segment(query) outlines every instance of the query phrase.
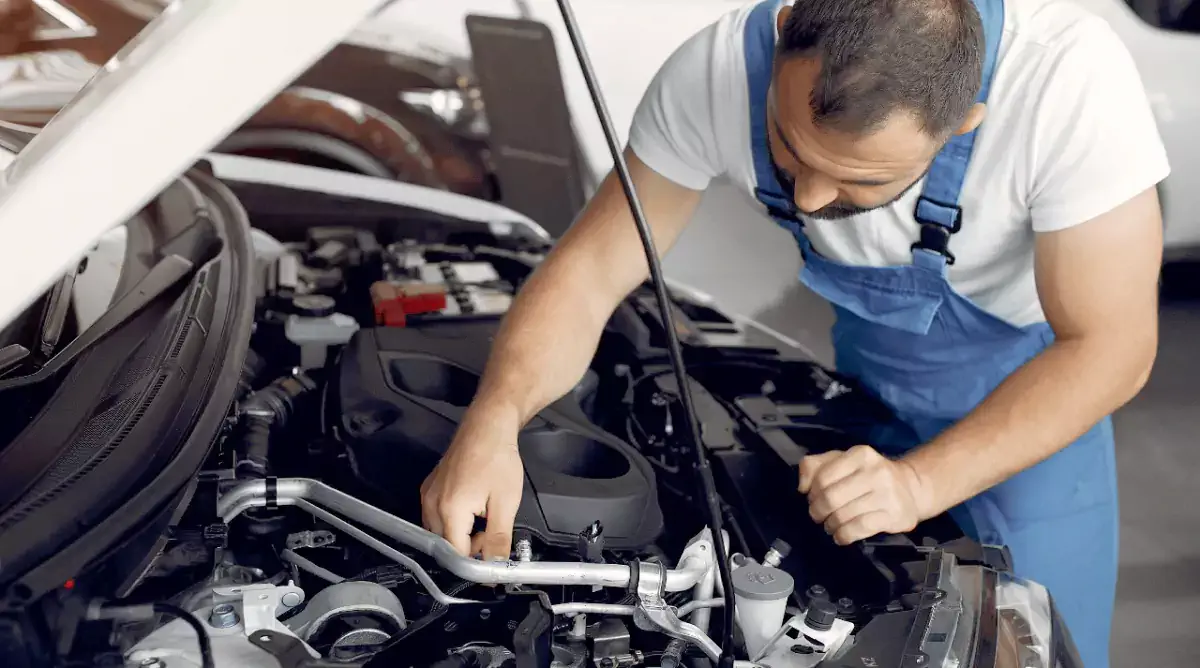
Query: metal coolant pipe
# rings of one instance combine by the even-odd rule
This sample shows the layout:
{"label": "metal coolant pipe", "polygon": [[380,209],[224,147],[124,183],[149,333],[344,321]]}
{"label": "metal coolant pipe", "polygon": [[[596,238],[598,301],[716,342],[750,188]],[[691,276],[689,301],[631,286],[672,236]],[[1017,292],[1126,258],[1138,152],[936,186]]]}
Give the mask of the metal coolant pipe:
{"label": "metal coolant pipe", "polygon": [[[460,555],[444,538],[353,497],[316,480],[301,478],[285,478],[274,480],[256,480],[242,483],[221,496],[216,507],[226,524],[250,508],[267,506],[270,496],[278,506],[308,505],[296,503],[303,500],[370,528],[434,559],[439,565],[462,579],[482,584],[505,584],[628,587],[631,577],[631,566],[616,564],[595,564],[572,562],[540,562],[484,561]],[[694,588],[715,565],[712,560],[695,555],[686,555],[676,569],[666,571],[665,591],[674,592]]]}

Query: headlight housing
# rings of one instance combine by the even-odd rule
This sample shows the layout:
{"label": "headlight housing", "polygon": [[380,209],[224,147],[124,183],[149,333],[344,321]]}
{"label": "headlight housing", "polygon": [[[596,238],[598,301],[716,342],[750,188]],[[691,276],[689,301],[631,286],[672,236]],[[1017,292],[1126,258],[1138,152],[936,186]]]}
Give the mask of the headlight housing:
{"label": "headlight housing", "polygon": [[1000,574],[996,588],[996,605],[998,616],[997,651],[997,662],[999,666],[1011,666],[1015,668],[1051,668],[1052,611],[1049,595],[1044,586],[1006,574]]}
{"label": "headlight housing", "polygon": [[1082,664],[1070,635],[1046,588],[1039,584],[983,565],[960,565],[955,557],[947,553],[935,553],[929,560],[912,630],[905,644],[904,655],[916,666],[932,668],[1081,668]]}
{"label": "headlight housing", "polygon": [[998,623],[997,635],[996,668],[1078,668],[1082,665],[1073,642],[1046,588],[1039,584],[1002,572],[998,577],[996,589],[996,604]]}

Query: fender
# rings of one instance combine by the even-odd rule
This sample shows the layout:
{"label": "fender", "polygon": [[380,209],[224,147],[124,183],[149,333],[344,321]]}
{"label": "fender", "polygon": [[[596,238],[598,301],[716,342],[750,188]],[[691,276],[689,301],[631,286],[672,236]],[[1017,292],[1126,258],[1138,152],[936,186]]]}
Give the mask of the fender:
{"label": "fender", "polygon": [[388,114],[349,96],[327,90],[305,87],[294,87],[286,90],[269,102],[244,125],[216,148],[217,152],[264,157],[282,157],[286,161],[319,166],[334,166],[343,170],[376,177],[396,179],[428,187],[447,189],[447,183],[438,172],[433,158],[419,139],[402,123]]}

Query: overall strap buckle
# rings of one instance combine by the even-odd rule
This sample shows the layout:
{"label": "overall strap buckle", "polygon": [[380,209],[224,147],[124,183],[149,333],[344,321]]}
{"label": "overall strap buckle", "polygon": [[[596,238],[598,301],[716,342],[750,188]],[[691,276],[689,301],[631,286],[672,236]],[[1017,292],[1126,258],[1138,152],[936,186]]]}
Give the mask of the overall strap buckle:
{"label": "overall strap buckle", "polygon": [[963,211],[960,205],[939,201],[922,194],[917,201],[914,216],[920,227],[919,240],[911,246],[911,250],[922,249],[935,252],[943,256],[948,264],[953,265],[956,258],[948,247],[951,236],[962,229]]}
{"label": "overall strap buckle", "polygon": [[[978,133],[977,128],[967,133],[951,137],[934,158],[926,176],[922,192],[916,203],[914,215],[921,228],[919,240],[911,249],[926,249],[942,255],[948,264],[953,264],[955,259],[948,249],[950,237],[962,228],[963,209],[958,205]],[[976,98],[979,103],[987,101],[998,59],[1000,43],[1004,30],[1006,0],[973,0],[983,24],[985,49],[982,67],[981,86]]]}
{"label": "overall strap buckle", "polygon": [[949,250],[948,245],[952,232],[947,228],[934,224],[922,224],[920,230],[920,237],[918,241],[910,246],[910,250],[924,249],[935,252],[943,256],[948,265],[953,265],[956,260],[955,255]]}

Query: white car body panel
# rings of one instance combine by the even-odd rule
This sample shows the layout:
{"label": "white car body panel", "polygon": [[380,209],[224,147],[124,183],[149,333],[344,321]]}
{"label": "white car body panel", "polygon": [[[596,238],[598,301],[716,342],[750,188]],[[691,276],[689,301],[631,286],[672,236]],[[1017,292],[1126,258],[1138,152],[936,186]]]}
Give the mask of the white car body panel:
{"label": "white car body panel", "polygon": [[385,0],[207,0],[173,4],[101,70],[75,99],[54,118],[5,170],[0,188],[0,284],[0,322],[10,322],[79,259],[100,236],[134,214],[171,181],[325,53],[381,5]]}

